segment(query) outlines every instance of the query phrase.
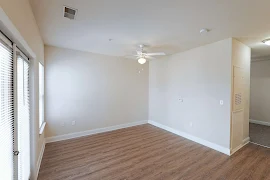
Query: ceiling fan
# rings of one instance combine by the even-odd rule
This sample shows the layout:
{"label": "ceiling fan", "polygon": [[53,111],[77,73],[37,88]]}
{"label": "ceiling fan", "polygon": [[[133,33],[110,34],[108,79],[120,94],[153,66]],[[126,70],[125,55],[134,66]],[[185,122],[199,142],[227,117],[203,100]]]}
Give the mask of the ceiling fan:
{"label": "ceiling fan", "polygon": [[145,51],[144,50],[145,45],[141,44],[143,45],[139,45],[139,47],[140,49],[135,52],[138,54],[134,55],[138,61],[138,63],[142,64],[146,63],[147,59],[155,59],[155,58],[151,56],[162,56],[167,55],[163,52],[153,53],[148,53]]}

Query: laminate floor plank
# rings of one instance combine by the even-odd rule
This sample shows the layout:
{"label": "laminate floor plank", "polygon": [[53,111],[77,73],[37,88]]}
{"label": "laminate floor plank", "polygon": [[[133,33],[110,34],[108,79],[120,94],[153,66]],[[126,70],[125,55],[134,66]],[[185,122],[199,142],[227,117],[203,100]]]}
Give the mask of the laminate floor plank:
{"label": "laminate floor plank", "polygon": [[180,179],[195,180],[209,180],[213,179],[230,180],[270,180],[270,149],[265,148],[252,144],[247,145],[230,157],[221,153],[176,135],[151,125],[147,124],[103,133],[57,142],[46,144],[45,150],[39,173],[38,180],[176,180]]}

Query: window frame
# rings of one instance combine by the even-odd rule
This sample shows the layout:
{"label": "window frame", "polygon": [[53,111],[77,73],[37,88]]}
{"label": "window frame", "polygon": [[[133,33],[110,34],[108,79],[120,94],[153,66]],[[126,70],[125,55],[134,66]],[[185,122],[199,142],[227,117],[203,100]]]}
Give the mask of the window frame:
{"label": "window frame", "polygon": [[[45,106],[44,108],[45,102],[44,103],[45,99],[45,68],[43,63],[41,62],[39,62],[38,67],[39,65],[38,69],[39,71],[38,75],[39,73],[39,133],[40,135],[43,134],[46,124],[44,115],[45,113]],[[42,70],[43,74],[41,76],[40,72],[41,74],[41,68],[42,66]],[[41,79],[43,83],[41,86]],[[41,108],[41,104],[42,102],[42,106]],[[43,90],[40,89],[42,88]]]}

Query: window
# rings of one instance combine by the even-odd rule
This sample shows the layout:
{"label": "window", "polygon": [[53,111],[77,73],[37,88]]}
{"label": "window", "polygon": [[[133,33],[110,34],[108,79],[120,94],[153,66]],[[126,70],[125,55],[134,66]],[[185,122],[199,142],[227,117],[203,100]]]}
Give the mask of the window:
{"label": "window", "polygon": [[44,67],[40,62],[39,65],[39,124],[40,132],[38,133],[42,134],[45,126],[44,117]]}

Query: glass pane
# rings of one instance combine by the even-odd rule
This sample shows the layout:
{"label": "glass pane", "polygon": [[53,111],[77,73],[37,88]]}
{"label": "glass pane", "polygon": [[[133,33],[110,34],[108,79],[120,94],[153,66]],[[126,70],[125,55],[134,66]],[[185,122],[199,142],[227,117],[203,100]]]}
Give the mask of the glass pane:
{"label": "glass pane", "polygon": [[0,43],[0,98],[0,118],[1,116],[0,123],[0,179],[7,180],[13,180],[13,170],[14,165],[13,158],[13,142],[14,134],[13,130],[14,126],[14,105],[13,82],[13,68],[12,49],[7,46],[1,40]]}
{"label": "glass pane", "polygon": [[18,176],[19,180],[28,180],[30,175],[30,122],[29,101],[29,64],[24,59],[19,56],[18,55],[17,68],[17,90],[18,112],[18,148],[20,153],[18,157]]}

